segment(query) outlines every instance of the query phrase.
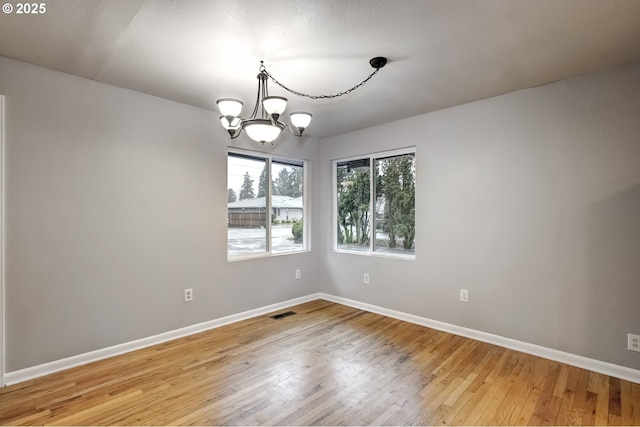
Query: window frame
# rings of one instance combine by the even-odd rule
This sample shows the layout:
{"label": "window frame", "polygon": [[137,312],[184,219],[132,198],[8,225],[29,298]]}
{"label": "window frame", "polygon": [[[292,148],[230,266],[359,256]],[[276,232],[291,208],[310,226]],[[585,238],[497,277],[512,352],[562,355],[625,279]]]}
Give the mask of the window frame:
{"label": "window frame", "polygon": [[[376,168],[376,161],[391,157],[406,155],[413,155],[417,164],[417,150],[415,146],[401,148],[359,155],[336,159],[332,160],[332,232],[332,251],[338,253],[342,253],[365,256],[373,256],[415,261],[417,251],[415,250],[411,253],[406,253],[375,250],[375,240],[376,220],[375,216],[376,202],[375,192]],[[369,240],[369,244],[366,250],[357,250],[345,248],[340,248],[338,244],[338,219],[337,168],[340,163],[367,159],[369,163],[369,211],[371,212],[370,233],[373,233]],[[415,167],[415,175],[417,178],[417,167]]]}
{"label": "window frame", "polygon": [[310,187],[309,183],[310,171],[310,161],[306,159],[301,159],[250,150],[232,148],[228,148],[226,160],[226,192],[229,188],[229,158],[234,156],[265,161],[267,166],[266,179],[268,183],[266,191],[265,202],[265,210],[269,213],[268,218],[271,218],[272,209],[273,183],[272,167],[273,163],[288,164],[292,166],[300,165],[303,169],[303,195],[302,193],[303,207],[302,217],[303,225],[303,239],[301,249],[273,252],[272,231],[272,222],[270,219],[265,222],[269,225],[265,229],[265,251],[239,254],[233,255],[229,253],[229,231],[228,222],[229,216],[227,207],[227,225],[226,230],[227,252],[227,261],[232,262],[245,260],[296,254],[309,252],[311,247],[310,224],[311,215],[310,202]]}

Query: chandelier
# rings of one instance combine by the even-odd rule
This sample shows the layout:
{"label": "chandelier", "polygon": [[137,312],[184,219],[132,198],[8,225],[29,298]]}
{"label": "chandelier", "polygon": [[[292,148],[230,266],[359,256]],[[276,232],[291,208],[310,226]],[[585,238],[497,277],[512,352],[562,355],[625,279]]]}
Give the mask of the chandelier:
{"label": "chandelier", "polygon": [[293,112],[289,114],[290,126],[279,119],[286,109],[288,99],[281,96],[269,96],[268,79],[292,94],[313,99],[329,99],[345,95],[362,86],[387,64],[387,59],[383,57],[375,57],[368,62],[375,69],[366,79],[348,90],[331,95],[311,95],[293,90],[278,81],[267,71],[263,61],[261,61],[258,75],[258,88],[255,106],[250,116],[246,119],[239,117],[243,107],[243,101],[231,98],[220,98],[216,102],[221,113],[220,120],[222,125],[228,132],[231,139],[237,138],[243,130],[253,140],[262,144],[273,143],[284,129],[288,127],[293,135],[300,137],[311,122],[312,114],[307,112]]}

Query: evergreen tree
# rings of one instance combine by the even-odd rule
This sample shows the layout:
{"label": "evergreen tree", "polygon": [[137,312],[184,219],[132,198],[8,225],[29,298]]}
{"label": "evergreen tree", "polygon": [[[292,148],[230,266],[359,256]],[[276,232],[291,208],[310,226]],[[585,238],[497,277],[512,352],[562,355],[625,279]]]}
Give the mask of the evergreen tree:
{"label": "evergreen tree", "polygon": [[347,224],[348,209],[345,207],[346,203],[345,199],[347,196],[347,192],[344,183],[349,172],[347,167],[343,166],[338,166],[336,171],[337,175],[337,197],[338,201],[337,212],[338,220],[337,235],[337,241],[340,245],[346,242],[350,242],[350,237],[344,235],[348,233]]}
{"label": "evergreen tree", "polygon": [[342,226],[338,228],[338,242],[342,243],[362,245],[367,246],[369,242],[370,213],[369,209],[370,185],[368,171],[351,171],[346,167],[338,167],[338,223]]}
{"label": "evergreen tree", "polygon": [[400,221],[399,203],[399,199],[401,192],[401,187],[399,176],[399,171],[396,165],[396,158],[381,161],[381,167],[382,173],[380,181],[382,185],[382,191],[385,201],[383,227],[388,232],[389,240],[388,244],[390,248],[396,248],[396,241],[397,227]]}
{"label": "evergreen tree", "polygon": [[254,180],[250,176],[248,172],[245,172],[244,177],[243,184],[242,184],[239,196],[239,200],[255,198],[255,194],[253,188],[253,184]]}
{"label": "evergreen tree", "polygon": [[230,188],[228,190],[228,203],[231,203],[237,201],[237,196],[234,190]]}
{"label": "evergreen tree", "polygon": [[303,167],[287,167],[280,169],[277,176],[273,181],[272,190],[274,195],[288,196],[296,198],[303,196]]}
{"label": "evergreen tree", "polygon": [[295,198],[303,196],[303,167],[293,167],[289,175],[290,191],[290,196]]}
{"label": "evergreen tree", "polygon": [[267,189],[267,166],[266,163],[259,177],[258,190],[257,198],[258,197],[266,197]]}
{"label": "evergreen tree", "polygon": [[356,228],[356,234],[355,243],[365,246],[369,244],[369,238],[368,231],[370,223],[369,217],[370,211],[370,186],[369,171],[355,171],[353,184],[351,189],[354,196],[354,211],[349,214]]}
{"label": "evergreen tree", "polygon": [[412,249],[415,236],[415,169],[414,158],[407,156],[403,156],[399,162],[400,175],[402,182],[402,193],[400,209],[401,209],[401,226],[399,230],[404,239],[403,244],[404,249]]}
{"label": "evergreen tree", "polygon": [[402,245],[406,249],[412,249],[415,233],[415,171],[413,158],[409,156],[400,156],[380,161],[379,175],[376,180],[376,195],[384,199],[384,215],[381,229],[388,233],[389,239],[389,247],[394,249],[397,245],[396,238],[403,237]]}
{"label": "evergreen tree", "polygon": [[284,168],[279,171],[278,175],[274,181],[273,195],[277,195],[286,196],[290,196],[290,180],[288,168]]}

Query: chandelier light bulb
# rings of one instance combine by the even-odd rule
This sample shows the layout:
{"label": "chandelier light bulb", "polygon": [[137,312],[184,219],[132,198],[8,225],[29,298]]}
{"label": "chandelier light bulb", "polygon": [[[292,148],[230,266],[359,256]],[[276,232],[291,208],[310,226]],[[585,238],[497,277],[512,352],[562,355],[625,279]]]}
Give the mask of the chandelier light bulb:
{"label": "chandelier light bulb", "polygon": [[243,106],[243,102],[232,98],[223,98],[216,101],[219,109],[223,116],[229,118],[229,122],[231,122],[231,118],[238,117],[242,110]]}
{"label": "chandelier light bulb", "polygon": [[284,126],[280,123],[273,124],[269,119],[248,119],[243,126],[248,136],[255,141],[263,144],[272,142],[277,139]]}
{"label": "chandelier light bulb", "polygon": [[291,112],[290,115],[290,120],[293,126],[297,128],[299,133],[302,134],[303,132],[310,123],[312,118],[312,114],[305,112]]}
{"label": "chandelier light bulb", "polygon": [[264,98],[262,104],[266,112],[271,116],[277,121],[280,115],[285,111],[287,104],[288,99],[280,96],[269,96]]}

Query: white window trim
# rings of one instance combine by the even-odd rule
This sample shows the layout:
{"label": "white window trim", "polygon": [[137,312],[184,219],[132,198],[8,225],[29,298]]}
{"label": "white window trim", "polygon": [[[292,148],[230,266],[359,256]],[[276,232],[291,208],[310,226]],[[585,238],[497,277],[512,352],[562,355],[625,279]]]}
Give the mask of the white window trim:
{"label": "white window trim", "polygon": [[310,252],[311,248],[311,229],[310,225],[311,219],[310,198],[310,161],[307,159],[301,159],[250,150],[234,148],[227,148],[226,176],[228,180],[228,156],[235,154],[241,156],[255,157],[267,160],[268,167],[267,172],[268,191],[269,197],[266,197],[266,212],[271,213],[272,200],[271,187],[272,182],[271,167],[273,161],[280,162],[303,163],[303,247],[299,250],[286,251],[273,253],[271,246],[271,221],[267,220],[268,227],[266,229],[266,250],[262,252],[233,255],[229,255],[228,250],[228,225],[227,228],[227,261],[231,262],[262,258],[297,254]]}
{"label": "white window trim", "polygon": [[[376,159],[410,154],[414,154],[417,163],[417,148],[414,146],[402,148],[335,159],[331,161],[332,169],[332,251],[338,253],[342,253],[363,256],[371,256],[415,261],[417,250],[412,254],[378,251],[374,250],[375,239],[370,237],[369,248],[365,251],[361,251],[349,249],[339,248],[337,238],[338,229],[337,218],[337,176],[336,171],[338,163],[355,160],[364,159],[369,159],[371,171],[373,170],[373,165]],[[375,198],[373,194],[370,194],[369,208],[370,212],[375,212]],[[369,176],[370,182],[370,191],[374,190],[375,180],[375,174],[370,172]],[[375,215],[373,215],[370,232],[374,234],[375,220]],[[416,177],[418,172],[416,166]]]}

